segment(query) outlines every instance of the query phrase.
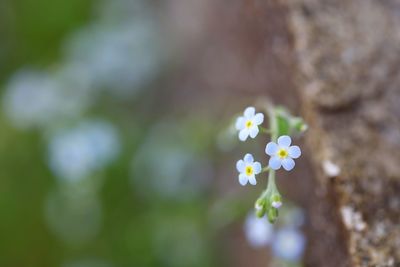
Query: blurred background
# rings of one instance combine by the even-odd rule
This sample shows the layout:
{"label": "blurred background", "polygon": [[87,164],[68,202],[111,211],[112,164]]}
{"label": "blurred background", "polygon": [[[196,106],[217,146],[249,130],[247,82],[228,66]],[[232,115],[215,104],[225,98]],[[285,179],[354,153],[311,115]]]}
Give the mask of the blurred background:
{"label": "blurred background", "polygon": [[267,98],[289,107],[294,114],[299,112],[298,102],[291,80],[291,40],[280,17],[283,13],[280,7],[270,3],[258,4],[267,6],[264,23],[258,23],[249,15],[244,22],[234,18],[254,12],[253,7],[242,3],[247,1],[121,0],[0,0],[0,7],[0,244],[0,266],[15,267],[39,267],[204,266],[301,266],[307,240],[303,227],[307,218],[306,212],[312,180],[307,160],[299,160],[297,169],[287,177],[283,175],[278,182],[285,199],[284,211],[277,225],[272,226],[265,220],[256,220],[252,214],[254,201],[265,187],[266,180],[260,177],[258,187],[240,187],[234,163],[248,151],[252,151],[263,164],[268,163],[263,151],[267,138],[239,144],[231,127],[234,116],[261,98]]}

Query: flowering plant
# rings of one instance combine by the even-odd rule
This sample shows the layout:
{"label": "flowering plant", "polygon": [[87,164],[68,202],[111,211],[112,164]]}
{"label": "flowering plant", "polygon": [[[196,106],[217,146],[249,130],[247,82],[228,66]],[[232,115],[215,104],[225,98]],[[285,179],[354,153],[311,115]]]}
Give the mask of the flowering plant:
{"label": "flowering plant", "polygon": [[240,160],[236,164],[236,168],[239,173],[238,177],[240,185],[244,186],[248,183],[252,185],[257,185],[256,175],[268,172],[268,182],[267,187],[262,193],[255,203],[256,215],[261,218],[266,215],[271,223],[275,222],[279,214],[278,210],[282,205],[281,196],[277,188],[275,181],[276,171],[282,168],[286,171],[291,171],[295,166],[295,160],[301,156],[301,150],[299,146],[293,145],[290,135],[294,135],[305,131],[307,127],[302,118],[292,116],[287,110],[282,107],[274,107],[269,105],[266,111],[269,121],[269,128],[263,128],[264,117],[264,113],[256,113],[255,107],[247,107],[242,116],[237,118],[235,126],[238,133],[239,140],[245,142],[249,137],[253,139],[257,137],[260,132],[270,135],[271,142],[266,143],[265,152],[270,158],[267,166],[262,167],[261,163],[255,161],[253,155],[248,153]]}

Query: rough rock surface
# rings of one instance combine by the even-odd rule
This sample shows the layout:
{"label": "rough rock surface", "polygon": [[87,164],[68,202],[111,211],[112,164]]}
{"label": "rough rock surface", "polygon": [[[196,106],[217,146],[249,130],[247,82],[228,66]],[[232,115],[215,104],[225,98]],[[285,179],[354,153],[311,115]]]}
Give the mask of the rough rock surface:
{"label": "rough rock surface", "polygon": [[[321,194],[321,198],[332,198],[335,214],[342,226],[342,234],[346,240],[343,246],[348,256],[344,255],[341,265],[330,264],[331,259],[315,257],[312,266],[400,266],[400,1],[390,0],[377,1],[369,0],[329,0],[325,1],[311,0],[289,0],[280,2],[290,10],[287,18],[293,35],[299,72],[297,85],[303,102],[305,116],[310,125],[307,142],[317,175],[317,187]],[[323,217],[320,223],[314,219],[315,229],[324,227]]]}

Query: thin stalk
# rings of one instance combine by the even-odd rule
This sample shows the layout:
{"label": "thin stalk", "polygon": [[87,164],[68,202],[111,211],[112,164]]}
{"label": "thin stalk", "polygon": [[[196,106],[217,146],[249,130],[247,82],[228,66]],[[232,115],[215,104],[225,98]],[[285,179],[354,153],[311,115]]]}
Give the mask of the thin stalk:
{"label": "thin stalk", "polygon": [[276,115],[272,107],[269,107],[268,110],[269,119],[270,127],[271,138],[273,142],[276,142],[278,137],[278,127],[276,117]]}
{"label": "thin stalk", "polygon": [[275,182],[275,171],[270,169],[268,177],[268,181],[266,190],[264,190],[260,197],[261,198],[265,198],[272,192],[277,190]]}
{"label": "thin stalk", "polygon": [[[276,142],[278,137],[278,128],[275,111],[274,110],[272,106],[268,107],[268,111],[269,121],[271,133],[271,138],[273,142]],[[270,169],[269,174],[267,187],[267,191],[266,189],[265,192],[270,191],[278,191],[276,187],[275,180],[275,170]]]}
{"label": "thin stalk", "polygon": [[261,171],[261,173],[264,173],[270,171],[270,170],[269,166],[264,167]]}
{"label": "thin stalk", "polygon": [[267,190],[265,191],[277,191],[276,185],[275,182],[275,170],[270,170],[268,178]]}
{"label": "thin stalk", "polygon": [[[272,106],[269,106],[268,109],[269,123],[269,127],[271,131],[271,141],[276,142],[278,138],[278,123],[276,119],[276,115],[274,110]],[[279,192],[277,188],[276,189],[275,178],[275,170],[270,169],[268,176],[268,181],[267,188],[265,191],[266,193],[273,192]]]}
{"label": "thin stalk", "polygon": [[[278,191],[276,186],[275,179],[276,172],[268,167],[264,167],[266,168],[263,168],[262,172],[264,172],[268,171],[268,181],[266,189],[264,190],[259,198],[260,199],[266,199],[271,197],[272,195],[277,194],[279,195],[279,191]],[[272,106],[267,106],[266,110],[269,117],[269,133],[273,142],[276,142],[278,137],[278,127],[276,117],[276,115]]]}

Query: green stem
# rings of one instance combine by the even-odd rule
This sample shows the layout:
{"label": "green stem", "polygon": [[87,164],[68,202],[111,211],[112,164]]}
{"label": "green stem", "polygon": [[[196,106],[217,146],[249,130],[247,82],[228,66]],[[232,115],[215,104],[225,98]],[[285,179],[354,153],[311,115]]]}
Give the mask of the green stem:
{"label": "green stem", "polygon": [[275,111],[274,111],[273,107],[269,107],[268,110],[269,119],[270,127],[271,138],[273,142],[276,142],[278,137],[278,128]]}
{"label": "green stem", "polygon": [[[270,107],[269,105],[268,110],[269,121],[271,133],[271,138],[273,142],[276,142],[278,137],[278,127],[277,123],[276,116],[274,109],[271,105]],[[266,194],[270,192],[278,192],[275,182],[275,170],[270,169],[269,174],[268,180],[267,189],[265,190]]]}
{"label": "green stem", "polygon": [[[268,198],[267,202],[271,196],[276,194],[279,195],[279,192],[276,186],[275,180],[276,174],[275,170],[270,169],[269,167],[265,167],[262,171],[263,172],[269,171],[268,177],[268,181],[266,189],[264,190],[259,198],[260,199],[266,199]],[[278,127],[277,123],[276,116],[274,109],[272,106],[267,106],[266,110],[269,117],[270,130],[269,131],[270,135],[273,142],[276,142],[278,137]]]}
{"label": "green stem", "polygon": [[269,166],[264,167],[261,171],[261,173],[264,173],[269,171],[270,170]]}
{"label": "green stem", "polygon": [[267,190],[265,191],[277,191],[276,185],[275,182],[275,170],[270,170],[268,178]]}
{"label": "green stem", "polygon": [[[277,208],[272,208],[272,202],[276,199],[280,200],[280,194],[275,183],[276,173],[275,171],[267,167],[263,168],[263,172],[269,170],[267,188],[263,191],[261,195],[256,202],[257,216],[262,217],[267,213],[268,219],[271,223],[275,222],[279,214]],[[271,136],[271,140],[276,143],[278,138],[278,124],[274,108],[270,105],[266,105],[266,110],[269,117],[269,126],[270,131],[269,132]],[[260,210],[259,206],[263,206]]]}
{"label": "green stem", "polygon": [[260,197],[260,198],[264,198],[269,194],[274,191],[278,192],[277,187],[276,189],[275,178],[275,171],[273,170],[269,170],[268,181],[266,190],[263,191]]}

